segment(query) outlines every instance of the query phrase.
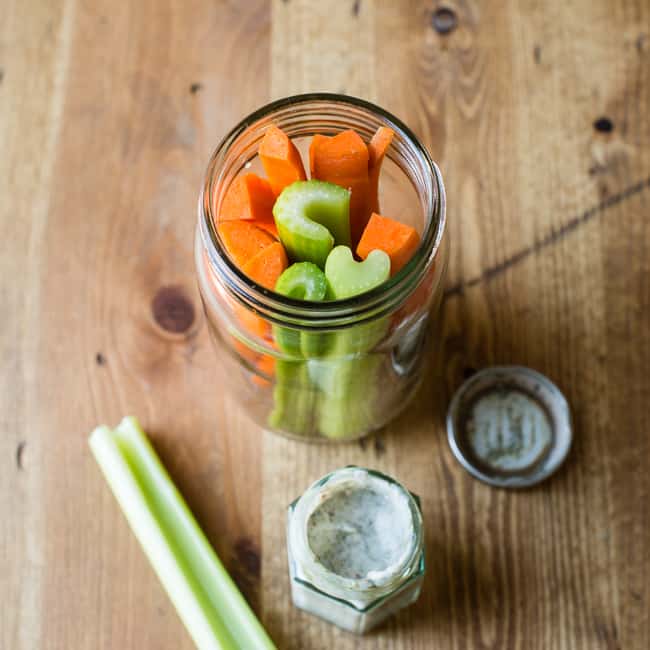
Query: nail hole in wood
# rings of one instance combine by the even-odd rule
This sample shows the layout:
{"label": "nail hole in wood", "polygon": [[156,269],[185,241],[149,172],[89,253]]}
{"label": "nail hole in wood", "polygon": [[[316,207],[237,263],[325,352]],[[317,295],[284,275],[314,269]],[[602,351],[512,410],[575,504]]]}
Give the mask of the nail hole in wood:
{"label": "nail hole in wood", "polygon": [[614,125],[610,118],[606,117],[599,117],[593,124],[594,129],[599,132],[604,133],[609,133],[613,131]]}
{"label": "nail hole in wood", "polygon": [[195,315],[194,307],[192,303],[186,296],[181,288],[177,286],[167,286],[159,289],[153,299],[151,307],[154,320],[165,331],[176,334],[181,334],[189,330],[194,321]]}
{"label": "nail hole in wood", "polygon": [[472,376],[477,372],[476,368],[470,366],[466,366],[463,370],[463,377],[464,379],[468,379]]}
{"label": "nail hole in wood", "polygon": [[456,13],[451,9],[447,7],[440,7],[432,14],[432,23],[433,27],[439,34],[444,35],[448,34],[457,27],[458,21]]}
{"label": "nail hole in wood", "polygon": [[24,450],[26,446],[26,441],[22,441],[18,443],[16,448],[15,457],[16,466],[18,470],[23,470],[23,458]]}
{"label": "nail hole in wood", "polygon": [[195,94],[199,92],[203,87],[201,83],[195,82],[190,85],[190,92],[191,94]]}
{"label": "nail hole in wood", "polygon": [[102,353],[98,352],[95,359],[97,365],[101,366],[105,365],[106,361],[106,359]]}

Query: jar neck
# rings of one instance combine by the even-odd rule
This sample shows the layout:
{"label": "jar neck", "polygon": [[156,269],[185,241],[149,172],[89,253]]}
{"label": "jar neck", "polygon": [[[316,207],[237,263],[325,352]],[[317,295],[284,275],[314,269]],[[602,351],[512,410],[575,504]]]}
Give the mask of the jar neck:
{"label": "jar neck", "polygon": [[[400,587],[419,567],[423,545],[422,522],[419,508],[413,496],[402,486],[389,477],[376,471],[350,466],[332,473],[313,484],[294,505],[289,527],[289,542],[293,559],[309,582],[329,595],[350,601],[368,604]],[[388,571],[382,571],[383,575],[356,579],[341,576],[325,567],[319,560],[310,546],[308,528],[310,518],[318,507],[339,490],[344,490],[354,485],[359,489],[379,489],[388,496],[392,490],[399,495],[401,505],[406,509],[412,532],[410,543],[404,548],[401,556]]]}
{"label": "jar neck", "polygon": [[[418,139],[401,121],[377,106],[353,97],[324,93],[291,96],[271,103],[245,118],[223,139],[210,160],[198,205],[198,232],[213,274],[230,295],[238,302],[274,322],[309,328],[337,327],[374,319],[390,313],[399,306],[418,285],[429,269],[440,249],[446,221],[445,193],[440,171]],[[406,266],[381,286],[359,296],[343,300],[307,304],[270,291],[252,281],[235,265],[226,252],[215,225],[225,191],[236,176],[257,154],[260,141],[270,124],[278,126],[292,138],[309,136],[318,133],[328,135],[347,129],[355,129],[367,141],[380,126],[388,126],[396,132],[388,155],[401,169],[418,193],[423,216],[423,226],[420,246]]]}

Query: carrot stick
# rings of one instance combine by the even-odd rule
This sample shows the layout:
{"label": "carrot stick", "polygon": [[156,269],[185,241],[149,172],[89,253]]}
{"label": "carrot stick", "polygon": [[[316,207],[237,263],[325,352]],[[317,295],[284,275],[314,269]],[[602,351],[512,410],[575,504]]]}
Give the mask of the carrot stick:
{"label": "carrot stick", "polygon": [[369,179],[368,170],[368,164],[369,158],[368,149],[359,135],[351,129],[340,133],[330,138],[320,137],[310,150],[310,155],[313,177],[336,184],[351,190],[350,211],[350,225],[353,246],[358,242],[369,217],[368,204]]}
{"label": "carrot stick", "polygon": [[254,374],[252,377],[253,382],[262,387],[270,386],[271,382],[269,378],[273,377],[275,373],[275,366],[276,360],[273,356],[266,354],[260,354],[256,362],[256,367],[260,374]]}
{"label": "carrot stick", "polygon": [[219,212],[219,221],[232,220],[255,220],[269,222],[273,221],[272,210],[275,198],[269,182],[253,173],[247,173],[236,178],[229,186]]}
{"label": "carrot stick", "polygon": [[220,236],[227,251],[237,266],[241,269],[258,253],[265,248],[273,244],[276,240],[267,232],[258,227],[252,222],[244,220],[230,220],[220,222],[217,227]]}
{"label": "carrot stick", "polygon": [[270,234],[277,240],[279,240],[278,230],[274,220],[268,221],[260,220],[256,220],[251,222],[259,228],[263,229]]}
{"label": "carrot stick", "polygon": [[285,187],[298,180],[306,180],[306,176],[300,153],[287,135],[277,127],[272,125],[266,131],[259,148],[259,155],[273,191],[277,197]]}
{"label": "carrot stick", "polygon": [[315,134],[312,139],[309,150],[310,178],[316,178],[315,173],[315,160],[316,150],[320,144],[330,139],[330,137],[319,134]]}
{"label": "carrot stick", "polygon": [[386,153],[394,137],[394,131],[387,127],[381,126],[373,136],[368,146],[369,158],[369,181],[370,185],[369,194],[369,208],[371,212],[379,213],[379,200],[378,195],[379,177],[382,163]]}
{"label": "carrot stick", "polygon": [[248,261],[242,268],[245,274],[257,283],[268,289],[273,290],[277,280],[282,273],[288,266],[288,259],[283,245],[278,241],[263,249]]}
{"label": "carrot stick", "polygon": [[412,227],[392,219],[373,213],[364,231],[356,251],[360,258],[365,259],[372,250],[379,249],[387,253],[391,261],[391,275],[397,273],[410,259],[417,248],[420,240],[417,231]]}

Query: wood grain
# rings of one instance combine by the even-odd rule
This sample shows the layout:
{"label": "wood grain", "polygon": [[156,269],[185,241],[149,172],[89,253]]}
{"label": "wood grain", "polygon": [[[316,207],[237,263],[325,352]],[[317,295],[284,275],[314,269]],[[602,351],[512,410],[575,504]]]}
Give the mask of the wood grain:
{"label": "wood grain", "polygon": [[[21,650],[36,648],[190,648],[190,642],[86,450],[86,434],[98,422],[115,423],[125,412],[138,414],[213,544],[281,648],[577,649],[650,647],[650,441],[650,6],[642,0],[448,2],[458,26],[443,35],[432,24],[438,1],[299,0],[138,3],[8,1],[0,26],[0,175],[1,293],[6,325],[0,331],[0,459],[0,594],[0,647]],[[409,412],[362,444],[314,448],[258,431],[226,390],[227,381],[208,340],[195,285],[191,247],[197,190],[210,153],[222,135],[243,115],[273,97],[313,90],[345,92],[374,100],[409,122],[440,163],[447,186],[452,255],[434,369]],[[362,641],[299,611],[290,604],[284,537],[285,506],[321,474],[353,462],[395,475],[423,499],[429,567],[421,600]],[[518,493],[494,490],[466,476],[447,449],[442,420],[450,395],[471,370],[494,363],[525,363],[545,373],[565,391],[574,411],[576,440],[568,464],[544,486]],[[608,134],[593,127],[603,116],[614,126]]]}
{"label": "wood grain", "polygon": [[[396,474],[423,497],[430,566],[421,601],[363,644],[292,609],[285,591],[263,592],[266,623],[293,647],[540,648],[646,647],[648,639],[648,557],[643,541],[650,531],[646,504],[647,478],[631,465],[626,476],[616,466],[625,455],[647,459],[645,398],[650,387],[642,372],[647,367],[648,291],[645,254],[650,229],[644,223],[650,189],[646,183],[623,200],[616,195],[648,179],[648,118],[638,107],[648,103],[647,52],[637,44],[649,21],[629,7],[613,16],[604,2],[581,6],[539,3],[455,3],[458,28],[445,36],[431,28],[436,3],[361,2],[358,17],[344,16],[342,2],[332,21],[322,21],[296,1],[274,3],[274,34],[306,33],[315,22],[321,38],[336,42],[335,53],[315,52],[324,75],[313,69],[311,43],[302,43],[297,58],[273,63],[271,88],[276,96],[293,90],[340,89],[376,100],[411,123],[443,167],[449,197],[452,259],[437,371],[425,387],[419,404],[382,433],[381,456],[372,449],[328,449],[317,454],[268,437],[265,441],[264,490],[265,514],[278,499],[291,500],[315,477],[346,462],[358,462]],[[518,494],[493,490],[472,480],[452,461],[439,420],[450,395],[468,371],[493,363],[524,363],[549,374],[566,392],[574,408],[577,441],[570,461],[560,474],[541,488]],[[354,85],[354,76],[344,86],[337,75],[342,68],[363,66],[368,54],[356,44],[374,42],[374,69]],[[637,305],[633,337],[612,336],[607,320],[615,314],[620,327],[631,327],[630,309],[621,309],[621,301]],[[623,409],[636,433],[631,448],[617,434]],[[283,578],[285,559],[264,557],[264,572]],[[593,123],[604,114],[617,125],[610,136],[593,131]],[[271,481],[278,462],[291,478],[278,487]],[[263,539],[273,534],[280,520],[264,515]],[[634,375],[636,400],[631,405],[624,374]],[[345,32],[351,35],[342,53],[341,37]],[[614,241],[629,253],[613,253]],[[619,373],[619,389],[610,379]]]}
{"label": "wood grain", "polygon": [[[202,2],[84,3],[71,1],[64,3],[15,3],[8,23],[3,22],[3,144],[3,207],[3,291],[10,320],[1,344],[8,371],[3,373],[2,500],[2,594],[15,594],[13,607],[2,607],[2,648],[191,648],[192,644],[138,546],[87,450],[86,435],[99,422],[115,423],[126,413],[137,413],[217,550],[256,608],[259,603],[260,504],[258,434],[222,388],[225,382],[208,339],[195,286],[192,249],[198,187],[211,151],[233,122],[267,100],[269,9],[265,3]],[[153,318],[152,303],[162,287],[171,287],[172,304],[189,314],[190,327],[181,332],[169,332],[170,320]],[[16,467],[16,447],[23,442],[21,468]],[[256,42],[244,61],[239,52]],[[247,485],[241,483],[241,467],[246,467]]]}

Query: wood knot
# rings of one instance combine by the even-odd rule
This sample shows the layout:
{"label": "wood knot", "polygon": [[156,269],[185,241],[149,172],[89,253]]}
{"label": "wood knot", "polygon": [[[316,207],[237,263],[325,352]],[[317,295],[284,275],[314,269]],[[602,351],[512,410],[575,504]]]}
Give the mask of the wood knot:
{"label": "wood knot", "polygon": [[235,555],[238,562],[244,569],[248,575],[255,578],[259,578],[261,569],[261,565],[260,554],[253,542],[245,537],[237,539],[234,545]]}
{"label": "wood knot", "polygon": [[432,18],[432,26],[439,34],[444,35],[448,34],[456,28],[458,24],[458,19],[456,13],[451,9],[447,7],[441,7],[434,11]]}
{"label": "wood knot", "polygon": [[188,331],[191,327],[195,318],[195,311],[192,303],[185,294],[182,288],[178,286],[166,286],[160,288],[153,299],[151,307],[152,315],[157,325],[165,331],[174,334],[182,334]]}
{"label": "wood knot", "polygon": [[190,92],[191,94],[195,94],[201,90],[202,90],[203,86],[201,83],[195,82],[190,85]]}

